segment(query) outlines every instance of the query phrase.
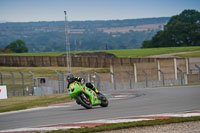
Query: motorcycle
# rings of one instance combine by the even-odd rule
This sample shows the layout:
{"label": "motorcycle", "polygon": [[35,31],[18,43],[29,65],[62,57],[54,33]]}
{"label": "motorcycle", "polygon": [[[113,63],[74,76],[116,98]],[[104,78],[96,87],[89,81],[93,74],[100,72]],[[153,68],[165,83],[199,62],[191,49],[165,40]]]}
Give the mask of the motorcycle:
{"label": "motorcycle", "polygon": [[108,105],[108,101],[106,97],[102,94],[99,91],[98,95],[91,89],[86,86],[85,84],[81,85],[76,83],[76,82],[72,83],[71,83],[68,90],[68,93],[71,97],[72,98],[76,100],[76,103],[81,105],[87,109],[91,109],[94,105],[95,106],[99,105],[103,107],[107,107]]}

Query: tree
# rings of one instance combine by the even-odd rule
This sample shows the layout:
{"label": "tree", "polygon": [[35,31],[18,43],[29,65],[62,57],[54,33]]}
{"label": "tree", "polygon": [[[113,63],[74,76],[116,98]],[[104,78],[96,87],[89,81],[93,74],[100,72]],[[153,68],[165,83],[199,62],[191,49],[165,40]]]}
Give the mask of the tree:
{"label": "tree", "polygon": [[24,42],[21,40],[17,40],[13,42],[12,42],[4,48],[8,50],[9,49],[12,51],[16,53],[23,53],[28,52],[28,48],[26,46],[25,42]]}
{"label": "tree", "polygon": [[142,48],[153,47],[169,47],[188,46],[200,46],[200,12],[199,12],[195,10],[185,10],[179,15],[173,16],[165,27],[163,31],[159,31],[152,39],[153,40],[145,41],[143,42],[142,47]]}

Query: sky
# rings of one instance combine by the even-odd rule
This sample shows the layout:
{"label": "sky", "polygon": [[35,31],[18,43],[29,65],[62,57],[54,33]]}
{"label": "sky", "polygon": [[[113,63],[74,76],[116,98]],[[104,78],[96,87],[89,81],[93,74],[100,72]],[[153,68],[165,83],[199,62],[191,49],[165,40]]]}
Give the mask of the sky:
{"label": "sky", "polygon": [[194,9],[200,12],[200,0],[0,0],[0,22],[22,22],[45,21],[64,21],[65,17],[64,15],[64,11],[67,11],[67,17],[69,21],[95,20],[115,20],[144,18],[157,17],[170,17],[181,13],[185,9]]}

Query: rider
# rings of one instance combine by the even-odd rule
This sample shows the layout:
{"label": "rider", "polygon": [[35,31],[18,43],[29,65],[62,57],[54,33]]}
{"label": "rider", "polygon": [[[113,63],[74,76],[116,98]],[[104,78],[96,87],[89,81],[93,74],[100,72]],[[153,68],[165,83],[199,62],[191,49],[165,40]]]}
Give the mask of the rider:
{"label": "rider", "polygon": [[[81,83],[81,85],[85,83],[85,80],[82,78],[78,77],[74,77],[74,75],[73,74],[69,74],[67,77],[68,84],[67,89],[68,89],[71,83],[75,82],[80,85]],[[86,87],[90,88],[91,89],[97,94],[99,94],[98,90],[95,88],[95,86],[90,83],[86,83]]]}

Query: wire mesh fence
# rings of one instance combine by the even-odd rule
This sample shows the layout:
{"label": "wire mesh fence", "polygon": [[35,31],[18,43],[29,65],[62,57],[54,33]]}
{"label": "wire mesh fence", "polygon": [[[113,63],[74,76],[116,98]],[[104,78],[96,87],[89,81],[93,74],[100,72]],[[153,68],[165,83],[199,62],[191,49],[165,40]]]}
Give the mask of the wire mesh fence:
{"label": "wire mesh fence", "polygon": [[7,87],[8,96],[19,96],[32,95],[33,90],[32,89],[32,78],[30,74],[29,73],[15,72],[1,72],[0,77],[1,77],[0,80],[1,85],[6,85]]}
{"label": "wire mesh fence", "polygon": [[[101,91],[108,91],[122,89],[129,89],[146,88],[153,87],[166,86],[184,84],[188,84],[188,76],[184,70],[183,66],[180,65],[175,68],[173,64],[169,64],[164,66],[160,63],[160,67],[157,63],[145,64],[139,63],[141,64],[134,64],[131,66],[110,66],[110,72],[101,73],[93,72],[83,72],[73,73],[75,76],[80,77],[85,79],[85,82],[90,82],[95,85],[95,87]],[[0,72],[0,85],[6,85],[7,87],[8,96],[20,96],[37,95],[58,94],[63,93],[67,93],[66,85],[68,84],[66,80],[67,73],[60,71],[55,71],[55,76],[53,79],[48,77],[37,77],[34,73],[30,72]],[[195,68],[199,71],[198,76],[200,78],[200,68],[199,66]]]}

